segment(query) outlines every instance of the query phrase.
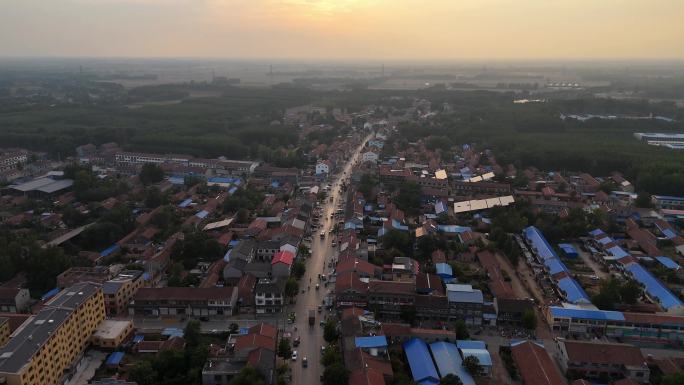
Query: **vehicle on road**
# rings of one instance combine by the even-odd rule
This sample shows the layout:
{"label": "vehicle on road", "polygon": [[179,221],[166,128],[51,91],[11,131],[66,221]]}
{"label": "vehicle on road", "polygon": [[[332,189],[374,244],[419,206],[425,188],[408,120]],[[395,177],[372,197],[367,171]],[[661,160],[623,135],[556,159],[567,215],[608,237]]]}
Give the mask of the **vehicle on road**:
{"label": "vehicle on road", "polygon": [[315,312],[312,308],[310,311],[309,309],[309,325],[312,326],[314,325],[315,321]]}
{"label": "vehicle on road", "polygon": [[301,341],[301,337],[299,336],[297,336],[293,341],[293,345],[294,347],[298,347],[299,346]]}
{"label": "vehicle on road", "polygon": [[318,290],[319,290],[320,286],[320,284],[316,284],[315,289]]}
{"label": "vehicle on road", "polygon": [[308,363],[306,355],[304,358],[303,356],[302,363],[302,367],[306,368],[307,366],[308,368]]}
{"label": "vehicle on road", "polygon": [[318,305],[318,313],[321,313],[322,311],[322,306],[320,305]]}
{"label": "vehicle on road", "polygon": [[325,238],[325,231],[321,231],[320,233],[320,237],[321,239]]}
{"label": "vehicle on road", "polygon": [[298,352],[295,350],[293,350],[292,353],[291,357],[292,361],[296,361],[298,356]]}

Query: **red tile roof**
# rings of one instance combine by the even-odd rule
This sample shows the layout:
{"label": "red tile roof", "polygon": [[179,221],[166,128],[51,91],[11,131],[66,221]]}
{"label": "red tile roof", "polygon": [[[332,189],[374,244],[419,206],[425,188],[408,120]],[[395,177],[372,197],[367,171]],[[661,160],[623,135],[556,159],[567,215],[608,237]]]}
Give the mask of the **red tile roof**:
{"label": "red tile roof", "polygon": [[278,251],[274,256],[271,262],[272,266],[278,263],[283,263],[287,265],[292,265],[295,256],[292,252],[286,251]]}
{"label": "red tile roof", "polygon": [[340,274],[346,272],[360,272],[365,274],[369,276],[374,276],[376,271],[381,268],[360,258],[353,257],[349,256],[351,257],[346,257],[340,260],[337,265],[336,268],[337,273]]}
{"label": "red tile roof", "polygon": [[524,384],[529,385],[556,385],[565,383],[558,369],[545,349],[541,346],[533,342],[526,341],[511,347],[512,356],[519,369]]}
{"label": "red tile roof", "polygon": [[269,349],[276,352],[276,339],[264,335],[256,334],[248,334],[246,335],[237,337],[235,344],[235,350],[239,351],[244,349],[261,348]]}
{"label": "red tile roof", "polygon": [[584,362],[602,364],[616,364],[630,366],[645,366],[646,362],[639,348],[631,345],[610,343],[599,343],[580,341],[566,341],[564,342],[569,361],[574,362]]}
{"label": "red tile roof", "polygon": [[353,290],[360,293],[366,293],[368,290],[368,285],[360,280],[358,274],[354,272],[346,272],[338,275],[336,280],[335,287],[335,293],[341,293],[348,290]]}
{"label": "red tile roof", "polygon": [[264,323],[260,323],[249,328],[249,334],[253,333],[263,335],[272,338],[276,338],[277,334],[277,329],[272,325]]}
{"label": "red tile roof", "polygon": [[415,282],[390,281],[374,280],[370,280],[368,287],[368,291],[372,293],[390,293],[395,294],[399,293],[404,294],[414,294],[416,289]]}

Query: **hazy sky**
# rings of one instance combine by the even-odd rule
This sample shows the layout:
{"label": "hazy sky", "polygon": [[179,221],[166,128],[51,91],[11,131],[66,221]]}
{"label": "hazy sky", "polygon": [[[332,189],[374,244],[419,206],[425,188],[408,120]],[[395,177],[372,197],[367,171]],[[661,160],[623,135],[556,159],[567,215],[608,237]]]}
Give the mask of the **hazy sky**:
{"label": "hazy sky", "polygon": [[0,56],[218,57],[229,58],[416,59],[421,60],[443,59],[606,58],[684,58],[684,0],[0,0]]}

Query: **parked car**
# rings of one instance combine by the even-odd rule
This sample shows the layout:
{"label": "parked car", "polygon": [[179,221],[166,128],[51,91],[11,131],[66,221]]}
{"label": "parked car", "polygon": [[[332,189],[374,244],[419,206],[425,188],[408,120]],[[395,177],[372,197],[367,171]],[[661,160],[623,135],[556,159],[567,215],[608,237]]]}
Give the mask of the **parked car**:
{"label": "parked car", "polygon": [[292,353],[291,357],[292,361],[296,361],[298,356],[298,352],[295,350],[293,350]]}

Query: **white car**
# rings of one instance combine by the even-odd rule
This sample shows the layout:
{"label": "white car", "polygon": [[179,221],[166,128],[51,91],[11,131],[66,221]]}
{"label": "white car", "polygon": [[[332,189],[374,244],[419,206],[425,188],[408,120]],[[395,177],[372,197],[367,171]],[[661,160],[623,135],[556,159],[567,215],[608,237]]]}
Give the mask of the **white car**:
{"label": "white car", "polygon": [[291,357],[292,361],[296,361],[298,356],[298,353],[295,349],[293,352],[292,350],[292,354]]}

